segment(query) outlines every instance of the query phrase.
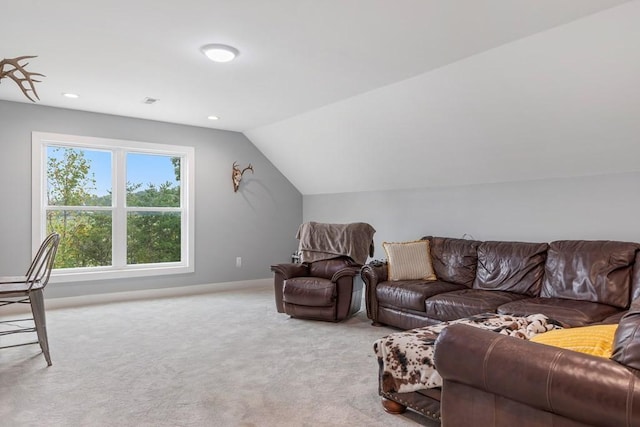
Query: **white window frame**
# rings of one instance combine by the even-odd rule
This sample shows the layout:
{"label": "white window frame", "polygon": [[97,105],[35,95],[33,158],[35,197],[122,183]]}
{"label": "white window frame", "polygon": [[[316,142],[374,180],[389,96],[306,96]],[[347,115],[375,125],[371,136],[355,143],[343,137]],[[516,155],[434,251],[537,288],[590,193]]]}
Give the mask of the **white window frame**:
{"label": "white window frame", "polygon": [[[91,137],[40,132],[32,132],[32,246],[34,253],[40,245],[46,233],[47,187],[47,147],[51,145],[93,150],[107,150],[112,152],[112,206],[106,207],[95,206],[87,207],[88,210],[103,210],[112,212],[112,266],[53,269],[51,282],[70,282],[190,273],[194,272],[194,179],[195,151],[194,147]],[[162,211],[162,208],[126,207],[126,153],[155,154],[181,158],[181,198],[180,202],[181,222],[181,262],[126,265],[126,244],[120,236],[126,236],[126,214],[130,211],[141,211],[145,210]],[[174,208],[164,210],[175,211]]]}

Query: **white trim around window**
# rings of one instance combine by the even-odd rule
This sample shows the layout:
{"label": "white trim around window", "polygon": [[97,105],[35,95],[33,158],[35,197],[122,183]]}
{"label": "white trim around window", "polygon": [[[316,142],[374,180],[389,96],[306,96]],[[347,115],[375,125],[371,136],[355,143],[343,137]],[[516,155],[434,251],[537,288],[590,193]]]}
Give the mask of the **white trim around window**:
{"label": "white trim around window", "polygon": [[[106,150],[112,152],[112,206],[86,208],[93,210],[112,211],[112,266],[55,269],[52,274],[52,282],[61,282],[82,281],[190,273],[194,272],[194,177],[195,151],[193,147],[80,136],[38,132],[32,132],[32,248],[37,249],[46,234],[46,212],[52,208],[47,205],[47,146],[57,146],[93,150]],[[181,158],[180,171],[180,208],[150,208],[154,211],[179,212],[181,216],[181,259],[177,262],[168,262],[153,264],[126,264],[126,244],[122,242],[126,232],[126,214],[132,210],[144,212],[145,208],[128,208],[125,203],[126,169],[124,157],[128,153],[162,155]]]}

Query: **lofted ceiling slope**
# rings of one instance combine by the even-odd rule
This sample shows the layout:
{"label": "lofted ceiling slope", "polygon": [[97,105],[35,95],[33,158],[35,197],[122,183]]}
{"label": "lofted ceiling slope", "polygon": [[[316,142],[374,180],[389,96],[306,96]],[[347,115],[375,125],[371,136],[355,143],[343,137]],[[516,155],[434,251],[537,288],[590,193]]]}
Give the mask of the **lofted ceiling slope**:
{"label": "lofted ceiling slope", "polygon": [[[489,182],[617,171],[631,168],[632,134],[638,135],[632,108],[638,108],[638,89],[631,85],[638,73],[638,32],[631,23],[640,19],[639,1],[605,0],[543,0],[520,2],[509,0],[333,0],[216,1],[190,0],[160,2],[113,0],[99,4],[78,0],[47,2],[29,0],[4,4],[0,16],[0,57],[36,55],[28,69],[47,75],[37,87],[41,105],[90,111],[244,132],[303,194],[375,190]],[[206,43],[225,43],[238,48],[241,55],[230,64],[213,64],[198,51]],[[14,84],[4,79],[0,85],[0,99],[28,103]],[[145,96],[160,99],[153,106],[142,103]],[[80,98],[73,100],[60,96],[64,92],[78,93]],[[219,115],[220,121],[207,121],[208,115]]]}
{"label": "lofted ceiling slope", "polygon": [[253,142],[305,195],[378,190],[436,187],[584,176],[638,171],[640,121],[637,117],[640,110],[640,24],[640,2],[635,1],[488,50],[442,67],[276,123],[245,132]]}

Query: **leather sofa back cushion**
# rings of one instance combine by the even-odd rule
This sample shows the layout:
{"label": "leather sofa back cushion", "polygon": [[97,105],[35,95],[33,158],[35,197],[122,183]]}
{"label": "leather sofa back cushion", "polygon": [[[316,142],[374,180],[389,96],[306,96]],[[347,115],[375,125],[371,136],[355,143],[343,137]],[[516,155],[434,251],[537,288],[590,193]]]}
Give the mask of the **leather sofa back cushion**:
{"label": "leather sofa back cushion", "polygon": [[614,338],[612,359],[617,362],[634,369],[640,369],[640,308],[635,308],[624,315],[619,324]]}
{"label": "leather sofa back cushion", "polygon": [[630,301],[630,291],[632,268],[639,245],[635,243],[608,241],[555,241],[550,244],[545,267],[545,278],[541,293],[541,297],[554,297],[602,303],[621,308],[628,308]]}
{"label": "leather sofa back cushion", "polygon": [[429,240],[433,268],[438,279],[444,281],[464,285],[471,288],[476,275],[477,259],[477,249],[480,242],[472,240],[426,236],[421,239]]}
{"label": "leather sofa back cushion", "polygon": [[474,289],[507,291],[530,296],[538,296],[540,291],[543,277],[546,253],[548,247],[548,243],[503,242],[488,241],[480,244],[478,248],[478,263],[475,281],[472,285]]}
{"label": "leather sofa back cushion", "polygon": [[356,264],[349,259],[345,257],[336,258],[327,260],[316,261],[309,264],[309,275],[313,277],[319,277],[327,279],[331,279],[336,272],[342,269]]}

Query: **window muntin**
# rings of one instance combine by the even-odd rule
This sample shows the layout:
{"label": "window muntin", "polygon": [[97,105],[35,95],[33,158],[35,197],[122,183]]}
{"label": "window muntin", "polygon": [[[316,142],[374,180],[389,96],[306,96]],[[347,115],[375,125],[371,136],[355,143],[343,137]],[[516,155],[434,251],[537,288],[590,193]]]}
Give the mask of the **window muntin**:
{"label": "window muntin", "polygon": [[79,280],[193,272],[193,173],[194,151],[192,147],[154,144],[33,132],[34,244],[38,243],[48,232],[57,231],[63,236],[53,276],[64,276],[66,280]]}

